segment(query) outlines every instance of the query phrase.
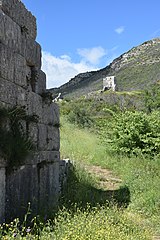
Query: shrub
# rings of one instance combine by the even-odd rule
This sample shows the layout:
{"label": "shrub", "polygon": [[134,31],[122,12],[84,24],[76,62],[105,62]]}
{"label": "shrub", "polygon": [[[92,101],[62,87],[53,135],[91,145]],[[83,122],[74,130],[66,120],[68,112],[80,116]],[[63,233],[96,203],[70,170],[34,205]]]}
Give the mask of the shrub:
{"label": "shrub", "polygon": [[114,149],[115,150],[119,153],[136,154],[136,155],[139,153],[148,154],[152,155],[159,154],[160,150],[160,113],[158,112],[153,112],[152,114],[148,115],[144,113],[140,112],[127,112],[119,114],[115,118],[115,125],[112,134],[112,145]]}

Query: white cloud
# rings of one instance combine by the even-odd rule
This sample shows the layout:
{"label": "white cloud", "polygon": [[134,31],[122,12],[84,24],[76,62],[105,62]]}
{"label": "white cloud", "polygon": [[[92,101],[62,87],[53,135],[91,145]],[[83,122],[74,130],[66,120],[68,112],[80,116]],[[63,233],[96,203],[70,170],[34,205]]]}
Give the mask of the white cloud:
{"label": "white cloud", "polygon": [[77,51],[80,56],[83,57],[83,61],[95,65],[99,64],[100,61],[102,57],[104,57],[107,53],[107,51],[103,48],[99,46],[100,47],[96,47],[88,49],[89,48],[78,49]]}
{"label": "white cloud", "polygon": [[71,58],[67,55],[63,55],[59,57],[55,57],[50,53],[42,51],[42,70],[46,73],[47,79],[47,88],[50,88],[57,87],[63,84],[68,81],[76,75],[80,73],[95,70],[97,70],[98,69],[94,66],[90,64],[87,64],[85,61],[81,60],[80,62],[76,63],[72,62]]}
{"label": "white cloud", "polygon": [[115,31],[118,35],[119,34],[123,33],[125,29],[124,26],[121,26],[117,28],[116,27]]}

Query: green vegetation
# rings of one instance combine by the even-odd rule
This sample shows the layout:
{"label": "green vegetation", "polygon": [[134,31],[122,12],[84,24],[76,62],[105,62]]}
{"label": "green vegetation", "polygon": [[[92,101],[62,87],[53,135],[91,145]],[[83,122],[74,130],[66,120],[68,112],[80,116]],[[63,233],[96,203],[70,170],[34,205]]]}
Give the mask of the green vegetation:
{"label": "green vegetation", "polygon": [[9,168],[10,169],[14,167],[14,166],[18,166],[21,165],[29,153],[31,151],[35,148],[34,147],[31,140],[28,136],[24,129],[24,124],[31,121],[37,121],[37,120],[36,116],[27,116],[25,111],[23,108],[15,107],[16,108],[9,109],[1,108],[0,111],[0,152],[2,157],[7,160]]}
{"label": "green vegetation", "polygon": [[[60,211],[54,221],[50,220],[43,227],[40,223],[41,228],[37,225],[36,220],[33,221],[33,225],[32,230],[30,227],[26,227],[24,222],[20,231],[19,228],[19,222],[20,221],[16,220],[10,224],[4,226],[3,234],[8,234],[4,236],[1,235],[3,240],[8,240],[17,239],[21,240],[26,239],[35,240],[39,239],[40,240],[97,240],[101,239],[108,240],[113,240],[117,239],[122,240],[128,240],[132,239],[147,240],[151,239],[152,232],[148,229],[141,226],[141,218],[137,216],[136,221],[128,212],[124,213],[123,211],[116,208],[110,208],[106,206],[98,206],[91,209],[89,205],[85,211],[83,211],[77,207],[76,212],[69,211],[64,208]],[[0,231],[2,234],[2,227]]]}
{"label": "green vegetation", "polygon": [[154,85],[153,85],[151,89],[149,90],[145,90],[144,93],[144,99],[146,111],[148,113],[152,112],[154,110],[159,110],[160,108],[160,85],[159,83]]}
{"label": "green vegetation", "polygon": [[[1,231],[2,239],[15,239],[15,234],[18,239],[54,239],[60,240],[75,239],[80,240],[113,239],[153,239],[153,235],[160,235],[160,194],[159,187],[160,165],[160,127],[159,104],[158,104],[159,95],[158,91],[154,96],[153,101],[149,101],[151,92],[141,95],[143,102],[142,112],[131,104],[122,105],[117,102],[113,104],[97,97],[97,95],[89,98],[81,98],[74,101],[61,101],[61,159],[70,158],[73,162],[73,166],[69,172],[69,176],[60,199],[60,203],[59,210],[54,218],[46,223],[37,223],[37,219],[34,219],[30,229],[24,222],[21,228],[21,223],[15,221],[7,226],[2,226]],[[105,189],[98,184],[102,181],[94,172],[90,173],[86,170],[93,166],[99,166],[104,169],[108,169],[112,172],[114,176],[118,176],[121,180],[115,189],[108,185]],[[140,93],[128,94],[132,97]]]}
{"label": "green vegetation", "polygon": [[149,154],[150,156],[154,156],[160,153],[160,112],[156,111],[151,114],[147,115],[146,113],[138,112],[132,112],[126,111],[126,112],[119,114],[118,114],[113,118],[113,122],[108,124],[108,128],[112,128],[113,130],[109,132],[110,136],[105,128],[103,134],[107,134],[109,139],[110,137],[110,143],[113,148],[113,150],[120,154],[125,153],[129,155],[134,154],[138,155],[141,154]]}
{"label": "green vegetation", "polygon": [[[143,64],[139,65],[135,64],[135,61],[133,61],[127,65],[119,70],[116,74],[117,82],[117,86],[120,91],[128,91],[144,89],[144,88],[148,87],[149,90],[158,79],[159,81],[159,63],[147,64]],[[151,57],[152,56],[148,57],[151,58]]]}
{"label": "green vegetation", "polygon": [[[158,98],[154,97],[154,105],[150,104],[152,112],[147,114],[147,107],[143,109],[143,112],[137,111],[120,110],[117,105],[107,105],[102,101],[99,103],[96,98],[90,99],[81,99],[64,103],[62,109],[63,114],[66,114],[67,119],[70,120],[68,117],[70,110],[74,105],[78,106],[76,110],[84,105],[89,118],[92,118],[92,125],[85,129],[79,129],[72,123],[77,124],[77,122],[68,123],[64,117],[62,119],[61,138],[61,150],[63,158],[69,158],[81,163],[81,164],[98,165],[110,169],[115,173],[119,175],[123,181],[120,188],[127,187],[130,193],[130,201],[127,208],[122,212],[131,215],[136,223],[140,217],[139,225],[151,230],[160,232],[159,218],[160,204],[159,180],[160,170],[160,160],[159,156],[160,150],[160,131]],[[75,187],[76,190],[73,195],[79,192],[82,197],[82,185],[79,189]],[[95,190],[92,189],[91,195],[95,195]],[[73,188],[72,184],[72,190],[68,195],[72,196]],[[102,196],[99,191],[99,196],[102,201]],[[103,203],[102,202],[96,199],[97,203]],[[123,198],[120,194],[117,198]],[[114,204],[119,202],[114,200]],[[156,96],[160,96],[158,92]],[[88,201],[92,204],[92,200]],[[92,181],[92,186],[95,186]],[[106,196],[107,202],[109,200]]]}

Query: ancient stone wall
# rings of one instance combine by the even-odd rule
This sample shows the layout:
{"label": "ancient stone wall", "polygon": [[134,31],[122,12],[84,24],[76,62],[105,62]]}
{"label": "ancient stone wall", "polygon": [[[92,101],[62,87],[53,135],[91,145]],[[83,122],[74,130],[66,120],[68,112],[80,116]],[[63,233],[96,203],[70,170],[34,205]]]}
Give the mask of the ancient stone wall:
{"label": "ancient stone wall", "polygon": [[36,19],[31,13],[27,11],[23,3],[18,0],[1,0],[0,3],[0,108],[12,108],[16,106],[24,108],[28,116],[37,116],[37,121],[29,122],[23,121],[23,126],[34,143],[35,149],[34,153],[27,157],[23,163],[9,170],[8,161],[0,155],[0,221],[22,216],[26,212],[29,201],[31,204],[32,213],[36,214],[43,210],[44,215],[49,210],[56,206],[59,192],[59,139],[59,113],[58,106],[47,98],[46,89],[46,78],[45,74],[41,69],[41,46],[35,41],[37,32]]}

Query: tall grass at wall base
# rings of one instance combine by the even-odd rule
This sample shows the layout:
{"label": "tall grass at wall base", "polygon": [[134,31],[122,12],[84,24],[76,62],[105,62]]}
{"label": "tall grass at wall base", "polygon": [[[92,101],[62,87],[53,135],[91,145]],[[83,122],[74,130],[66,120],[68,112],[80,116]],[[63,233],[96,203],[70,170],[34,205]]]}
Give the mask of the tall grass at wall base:
{"label": "tall grass at wall base", "polygon": [[142,220],[140,216],[133,217],[132,215],[122,209],[118,209],[115,207],[102,206],[98,206],[93,208],[92,209],[88,203],[87,209],[83,210],[76,207],[74,213],[65,208],[64,208],[58,212],[54,220],[49,220],[45,225],[39,224],[41,225],[34,224],[32,229],[28,227],[20,229],[18,225],[18,221],[16,220],[9,225],[6,226],[8,230],[0,236],[2,240],[11,240],[15,239],[22,240],[59,240],[109,240],[128,240],[132,239],[143,240],[148,240],[152,239],[153,233],[151,229],[146,227],[142,225]]}
{"label": "tall grass at wall base", "polygon": [[61,117],[61,157],[62,159],[67,158],[78,161],[79,162],[85,164],[97,164],[98,166],[99,162],[100,162],[105,164],[107,156],[106,152],[106,148],[101,142],[99,138],[97,138],[96,134],[89,132],[88,129],[81,129],[77,128],[74,124],[69,123],[65,118],[66,117]]}

